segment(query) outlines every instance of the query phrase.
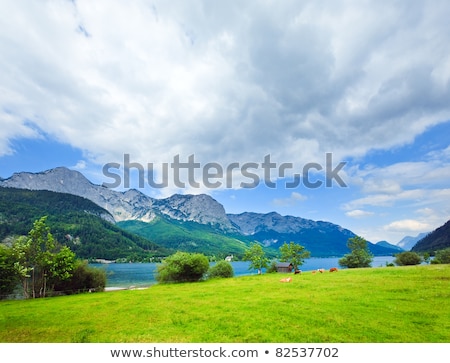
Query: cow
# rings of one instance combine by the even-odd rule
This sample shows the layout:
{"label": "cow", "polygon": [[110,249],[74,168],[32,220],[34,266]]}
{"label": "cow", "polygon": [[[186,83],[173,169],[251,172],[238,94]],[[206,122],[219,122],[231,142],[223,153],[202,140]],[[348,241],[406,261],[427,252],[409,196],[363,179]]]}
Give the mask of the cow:
{"label": "cow", "polygon": [[330,268],[329,272],[336,272],[339,270],[335,267],[331,268]]}
{"label": "cow", "polygon": [[290,277],[286,278],[284,278],[279,281],[282,282],[286,282],[290,283],[292,280],[292,278]]}
{"label": "cow", "polygon": [[324,273],[326,271],[322,268],[317,270],[317,271],[321,273]]}
{"label": "cow", "polygon": [[300,270],[295,270],[294,274],[300,274],[303,272]]}
{"label": "cow", "polygon": [[310,271],[313,273],[311,274],[316,274],[317,271],[315,270]]}

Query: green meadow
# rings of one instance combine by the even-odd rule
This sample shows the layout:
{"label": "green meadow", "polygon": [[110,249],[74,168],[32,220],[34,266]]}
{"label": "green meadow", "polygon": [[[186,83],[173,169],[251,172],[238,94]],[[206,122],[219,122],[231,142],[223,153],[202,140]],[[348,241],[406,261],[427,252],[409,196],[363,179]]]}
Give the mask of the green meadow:
{"label": "green meadow", "polygon": [[293,280],[290,284],[279,281],[288,274],[265,274],[181,284],[155,285],[145,290],[129,290],[30,300],[0,302],[0,342],[180,342],[215,343],[320,342],[330,343],[385,342],[450,342],[450,265],[427,265],[429,266],[391,267],[341,270],[334,273],[313,274],[305,272],[301,275],[290,275]]}

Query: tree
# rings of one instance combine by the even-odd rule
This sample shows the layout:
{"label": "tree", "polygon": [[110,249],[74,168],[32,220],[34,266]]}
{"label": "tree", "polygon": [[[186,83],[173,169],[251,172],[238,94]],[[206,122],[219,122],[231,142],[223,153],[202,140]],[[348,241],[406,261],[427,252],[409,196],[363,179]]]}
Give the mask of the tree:
{"label": "tree", "polygon": [[166,258],[159,267],[158,265],[156,279],[160,282],[191,282],[198,281],[203,278],[203,277],[209,268],[209,263],[208,259],[204,254],[197,253],[178,252]]}
{"label": "tree", "polygon": [[262,269],[268,267],[269,259],[266,257],[261,245],[257,243],[252,243],[249,250],[246,251],[243,258],[244,261],[249,261],[251,262],[249,268],[250,269],[256,269],[258,270],[258,274],[262,274]]}
{"label": "tree", "polygon": [[308,251],[302,246],[291,241],[288,245],[286,242],[280,247],[281,256],[280,261],[283,262],[289,262],[294,266],[294,270],[298,270],[298,266],[303,265],[305,259],[310,258],[310,252]]}
{"label": "tree", "polygon": [[433,264],[450,264],[450,248],[445,248],[447,249],[440,250],[436,252],[435,257],[432,261]]}
{"label": "tree", "polygon": [[397,254],[394,256],[396,257],[394,261],[398,266],[414,265],[418,265],[422,262],[422,258],[421,257],[418,253],[409,251],[405,251]]}
{"label": "tree", "polygon": [[370,267],[373,259],[373,255],[370,252],[368,248],[367,241],[363,238],[359,236],[354,237],[349,239],[347,243],[347,247],[351,250],[351,253],[347,254],[339,260],[339,265],[350,268]]}
{"label": "tree", "polygon": [[75,262],[75,254],[67,247],[61,247],[57,245],[46,223],[47,216],[45,216],[34,222],[33,227],[28,234],[28,236],[22,236],[16,239],[12,246],[12,254],[14,261],[15,270],[21,279],[25,298],[34,297],[45,297],[49,283],[54,283],[58,280],[62,280],[70,278]]}
{"label": "tree", "polygon": [[229,278],[234,276],[234,273],[232,265],[227,261],[223,260],[221,260],[211,267],[210,268],[208,272],[208,277],[211,278]]}
{"label": "tree", "polygon": [[12,293],[19,282],[19,278],[16,271],[12,257],[12,251],[4,245],[0,244],[0,299],[5,298]]}
{"label": "tree", "polygon": [[71,294],[89,291],[103,291],[106,285],[106,270],[89,266],[87,261],[77,260],[75,263],[72,275],[69,279],[59,281],[55,283],[55,291],[61,292],[65,294]]}

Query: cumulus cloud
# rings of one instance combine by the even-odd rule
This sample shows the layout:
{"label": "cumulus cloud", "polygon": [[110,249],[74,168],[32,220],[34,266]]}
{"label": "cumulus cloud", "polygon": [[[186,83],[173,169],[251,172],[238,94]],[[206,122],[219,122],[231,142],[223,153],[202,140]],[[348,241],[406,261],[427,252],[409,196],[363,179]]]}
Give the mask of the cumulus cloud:
{"label": "cumulus cloud", "polygon": [[[134,1],[130,4],[121,1],[33,2],[25,4],[13,0],[2,2],[0,11],[0,156],[13,152],[9,143],[12,138],[37,137],[39,129],[61,141],[83,150],[91,162],[102,164],[123,159],[123,153],[129,153],[137,162],[170,162],[175,154],[188,155],[195,154],[200,163],[217,162],[222,163],[259,161],[269,152],[277,162],[305,163],[318,160],[326,152],[333,152],[336,159],[361,155],[374,148],[388,148],[410,142],[428,127],[450,119],[450,27],[447,2],[341,2],[324,5],[313,1],[291,2],[226,2],[219,4],[207,1]],[[365,186],[372,191],[377,189],[394,194],[401,191],[399,185],[392,180],[378,184],[374,181]]]}
{"label": "cumulus cloud", "polygon": [[[429,205],[442,205],[442,201],[447,201],[450,196],[450,189],[418,189],[406,190],[394,195],[388,194],[373,194],[362,197],[343,204],[343,210],[351,210],[369,206],[376,207],[389,207],[395,204],[400,205],[405,205],[411,207],[419,207]],[[450,212],[447,206],[441,211],[445,214]]]}
{"label": "cumulus cloud", "polygon": [[373,212],[356,209],[356,210],[349,211],[345,213],[348,216],[354,218],[359,218],[366,217],[374,215],[374,213]]}
{"label": "cumulus cloud", "polygon": [[273,200],[273,204],[277,206],[285,207],[286,206],[292,206],[300,202],[307,200],[307,197],[297,192],[292,192],[289,197],[285,198],[277,198]]}
{"label": "cumulus cloud", "polygon": [[416,220],[410,219],[407,219],[403,220],[395,221],[385,226],[384,229],[388,231],[403,232],[403,233],[414,232],[424,232],[430,230],[430,225],[427,224]]}

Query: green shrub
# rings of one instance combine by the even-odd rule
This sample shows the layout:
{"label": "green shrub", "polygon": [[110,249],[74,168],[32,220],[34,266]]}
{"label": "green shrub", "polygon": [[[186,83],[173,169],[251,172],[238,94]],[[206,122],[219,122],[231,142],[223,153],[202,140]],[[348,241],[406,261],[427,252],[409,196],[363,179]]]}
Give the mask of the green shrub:
{"label": "green shrub", "polygon": [[433,263],[445,264],[449,264],[450,262],[450,248],[447,248],[436,252],[435,257],[433,261]]}
{"label": "green shrub", "polygon": [[54,287],[54,294],[73,294],[81,292],[94,291],[103,291],[106,285],[107,278],[106,277],[106,271],[102,269],[89,266],[87,261],[76,260],[73,274],[69,280],[65,281],[59,281]]}
{"label": "green shrub", "polygon": [[359,236],[356,236],[347,240],[347,246],[352,252],[343,256],[338,262],[340,266],[351,268],[363,268],[370,267],[373,259],[373,256],[368,247],[367,242],[365,239]]}
{"label": "green shrub", "polygon": [[223,260],[218,262],[214,265],[209,268],[208,273],[208,277],[211,278],[230,278],[234,276],[234,273],[232,265],[228,262]]}
{"label": "green shrub", "polygon": [[0,299],[6,298],[13,293],[20,281],[16,270],[14,266],[14,261],[12,258],[11,250],[0,243]]}
{"label": "green shrub", "polygon": [[277,264],[278,264],[276,260],[273,260],[269,266],[266,270],[266,273],[276,273],[277,271]]}
{"label": "green shrub", "polygon": [[156,280],[161,283],[174,282],[192,282],[201,280],[209,268],[209,263],[208,259],[205,255],[198,253],[176,252],[176,253],[166,258],[163,262],[157,269]]}
{"label": "green shrub", "polygon": [[396,255],[396,257],[394,261],[397,265],[401,266],[412,265],[417,265],[421,263],[422,262],[422,258],[419,254],[415,252],[407,251],[408,252],[403,252]]}

